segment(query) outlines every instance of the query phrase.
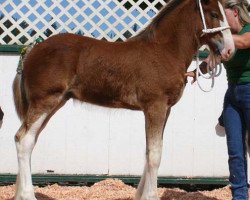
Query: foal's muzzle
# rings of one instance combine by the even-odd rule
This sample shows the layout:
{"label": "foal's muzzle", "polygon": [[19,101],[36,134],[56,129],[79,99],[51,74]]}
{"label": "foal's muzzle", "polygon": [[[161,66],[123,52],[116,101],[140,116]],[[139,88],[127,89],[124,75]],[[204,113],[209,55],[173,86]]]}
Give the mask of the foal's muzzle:
{"label": "foal's muzzle", "polygon": [[213,52],[217,55],[221,55],[222,52],[224,48],[224,43],[223,39],[216,39],[212,38],[211,40],[213,45],[215,46],[215,51]]}

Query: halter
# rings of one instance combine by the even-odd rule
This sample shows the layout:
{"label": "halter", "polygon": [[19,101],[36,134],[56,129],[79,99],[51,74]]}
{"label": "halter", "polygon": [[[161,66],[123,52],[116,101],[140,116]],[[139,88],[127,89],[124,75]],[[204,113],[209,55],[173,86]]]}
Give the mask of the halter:
{"label": "halter", "polygon": [[[197,50],[196,61],[196,71],[197,83],[200,89],[205,92],[210,92],[213,88],[215,80],[215,77],[218,77],[221,73],[222,69],[222,65],[223,64],[219,63],[219,71],[217,65],[211,71],[208,66],[207,69],[209,75],[207,76],[201,72],[199,65],[199,50]],[[206,34],[224,31],[225,30],[230,29],[229,25],[227,23],[226,26],[222,26],[210,29],[208,29],[206,23],[204,15],[204,12],[202,7],[201,0],[198,0],[202,22],[204,27],[202,31],[201,37],[205,35]],[[199,75],[206,79],[212,79],[211,85],[210,89],[207,90],[203,88],[202,87],[199,81]],[[220,2],[218,0],[218,4],[224,21],[226,20],[226,17],[222,6]]]}
{"label": "halter", "polygon": [[[225,26],[209,29],[207,27],[204,15],[204,12],[202,7],[201,0],[198,0],[198,2],[200,10],[201,17],[203,25],[202,36],[205,34],[209,33],[213,33],[223,31],[227,29],[231,29],[230,28],[227,23],[227,26]],[[226,17],[223,11],[223,8],[221,4],[220,3],[219,1],[218,3],[219,7],[222,14],[224,21],[226,18]]]}

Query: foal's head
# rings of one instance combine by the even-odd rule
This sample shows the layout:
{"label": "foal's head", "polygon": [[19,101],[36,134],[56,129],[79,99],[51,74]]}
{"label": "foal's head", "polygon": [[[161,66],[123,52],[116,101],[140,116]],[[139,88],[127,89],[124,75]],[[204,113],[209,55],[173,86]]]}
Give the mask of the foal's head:
{"label": "foal's head", "polygon": [[[197,6],[201,16],[199,18],[200,22],[199,25],[202,31],[199,34],[201,44],[207,44],[214,53],[222,55],[225,58],[229,59],[232,55],[234,51],[234,44],[233,40],[228,24],[227,20],[225,16],[225,13],[223,8],[224,4],[223,0],[197,0]],[[202,20],[202,15],[204,16],[204,20]],[[222,28],[224,27],[225,29]]]}

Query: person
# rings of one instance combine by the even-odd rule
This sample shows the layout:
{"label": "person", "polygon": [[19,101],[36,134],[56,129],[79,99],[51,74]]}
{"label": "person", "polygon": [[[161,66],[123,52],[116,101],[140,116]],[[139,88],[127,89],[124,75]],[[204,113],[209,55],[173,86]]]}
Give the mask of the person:
{"label": "person", "polygon": [[[230,182],[233,200],[248,200],[247,158],[246,155],[246,136],[247,130],[250,135],[250,19],[248,11],[249,5],[247,0],[225,0],[225,13],[232,32],[235,45],[235,52],[233,56],[229,61],[223,61],[228,58],[222,58],[226,71],[228,83],[228,88],[225,95],[224,100],[221,122],[220,124],[224,125],[226,133],[228,153],[229,159],[228,158],[229,172],[229,182]],[[195,73],[194,71],[187,73],[187,76],[193,77],[196,81]],[[203,68],[203,72],[207,68]],[[204,67],[204,62],[202,64]]]}

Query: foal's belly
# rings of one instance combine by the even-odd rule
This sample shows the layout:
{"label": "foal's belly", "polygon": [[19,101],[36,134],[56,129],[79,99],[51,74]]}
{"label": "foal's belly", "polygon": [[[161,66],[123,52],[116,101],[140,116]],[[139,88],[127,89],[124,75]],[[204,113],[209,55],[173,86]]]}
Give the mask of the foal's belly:
{"label": "foal's belly", "polygon": [[[124,88],[114,87],[102,84],[100,85],[90,84],[87,86],[83,85],[79,86],[72,90],[74,92],[73,93],[72,97],[83,102],[87,102],[93,104],[106,107],[117,108],[124,108],[134,110],[140,110],[140,106],[137,100],[137,99],[136,93],[131,90],[129,93],[126,88],[126,90],[122,89]],[[126,87],[126,85],[123,86]]]}

